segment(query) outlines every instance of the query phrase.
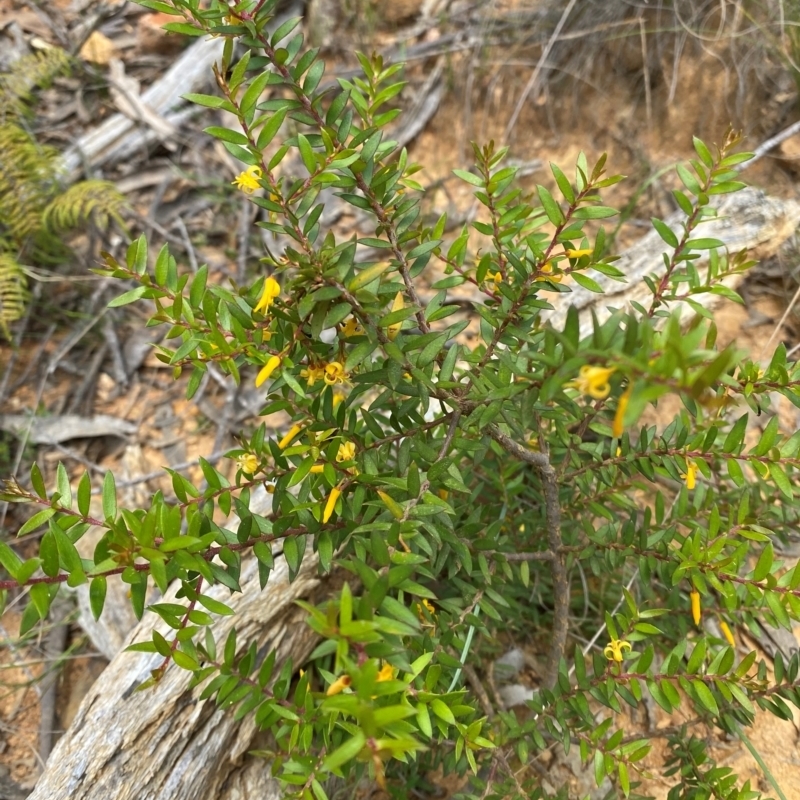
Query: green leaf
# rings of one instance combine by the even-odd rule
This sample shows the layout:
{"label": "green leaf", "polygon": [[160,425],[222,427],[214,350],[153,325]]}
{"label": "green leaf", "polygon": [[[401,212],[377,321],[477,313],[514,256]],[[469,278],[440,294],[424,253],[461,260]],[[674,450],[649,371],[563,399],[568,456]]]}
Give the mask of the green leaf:
{"label": "green leaf", "polygon": [[104,477],[102,493],[102,505],[104,517],[106,521],[111,521],[116,520],[117,512],[116,488],[114,474],[109,470]]}
{"label": "green leaf", "polygon": [[353,737],[345,742],[329,755],[325,759],[321,768],[326,771],[333,771],[355,758],[362,750],[366,741],[365,735],[362,730],[357,730]]}
{"label": "green leaf", "polygon": [[694,689],[701,704],[711,713],[715,715],[719,715],[719,709],[714,696],[704,681],[698,679],[690,681]]}
{"label": "green leaf", "polygon": [[774,558],[774,551],[772,542],[768,542],[764,549],[760,555],[753,573],[753,580],[760,582],[765,579],[770,572]]}
{"label": "green leaf", "polygon": [[139,286],[122,294],[108,303],[108,307],[111,308],[120,307],[134,302],[142,297],[148,290],[148,286]]}
{"label": "green leaf", "polygon": [[546,188],[537,184],[537,190],[541,204],[550,222],[555,226],[560,226],[564,224],[565,218],[560,207]]}
{"label": "green leaf", "polygon": [[211,612],[217,614],[224,616],[227,616],[235,614],[234,610],[227,605],[217,600],[206,595],[198,595],[198,602]]}
{"label": "green leaf", "polygon": [[461,169],[454,169],[453,173],[462,180],[473,186],[480,187],[484,187],[484,180],[482,177]]}
{"label": "green leaf", "polygon": [[679,240],[673,231],[662,221],[656,218],[652,218],[651,221],[655,229],[661,238],[672,248],[677,248],[679,244]]}
{"label": "green leaf", "polygon": [[576,283],[589,291],[596,293],[603,293],[603,288],[595,281],[582,273],[576,272],[571,272],[570,275]]}
{"label": "green leaf", "polygon": [[106,576],[95,576],[91,581],[89,590],[90,606],[93,615],[96,621],[100,618],[104,605],[107,587],[107,581]]}
{"label": "green leaf", "polygon": [[51,508],[47,508],[36,513],[23,524],[19,530],[17,536],[20,537],[29,533],[44,524],[57,513],[57,509]]}
{"label": "green leaf", "polygon": [[56,479],[56,489],[60,496],[59,505],[63,508],[72,510],[72,496],[69,478],[65,467],[61,461],[57,464]]}
{"label": "green leaf", "polygon": [[443,701],[435,697],[430,703],[430,707],[436,716],[451,725],[455,725],[456,721],[452,711]]}
{"label": "green leaf", "polygon": [[85,517],[89,514],[91,501],[91,481],[89,477],[88,472],[84,472],[78,485],[77,498],[78,510],[81,515]]}
{"label": "green leaf", "polygon": [[204,129],[204,132],[218,139],[234,144],[245,146],[249,144],[247,137],[243,133],[216,126],[211,126]]}
{"label": "green leaf", "polygon": [[347,287],[349,291],[354,292],[362,288],[375,280],[392,267],[391,262],[379,262],[368,267],[358,272],[354,278],[349,283]]}

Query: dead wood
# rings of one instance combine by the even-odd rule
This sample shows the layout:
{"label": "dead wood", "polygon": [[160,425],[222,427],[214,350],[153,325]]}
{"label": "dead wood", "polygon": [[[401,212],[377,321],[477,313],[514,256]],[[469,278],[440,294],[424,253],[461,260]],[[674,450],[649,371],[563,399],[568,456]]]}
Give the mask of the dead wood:
{"label": "dead wood", "polygon": [[[238,722],[230,709],[218,709],[212,701],[198,699],[203,687],[189,688],[190,673],[172,666],[158,685],[138,693],[136,689],[163,660],[159,655],[119,652],[86,696],[72,725],[56,745],[30,800],[159,800],[170,797],[203,800],[234,800],[245,797],[271,800],[281,796],[265,762],[247,755],[258,732],[251,714]],[[294,583],[289,583],[286,561],[278,557],[266,589],[260,592],[256,559],[243,560],[241,579],[242,593],[229,596],[228,590],[218,584],[207,593],[234,608],[235,616],[220,618],[214,627],[215,638],[221,644],[235,624],[239,653],[255,642],[262,657],[275,648],[278,652],[276,674],[288,657],[296,665],[308,657],[316,638],[304,621],[306,613],[294,605],[294,600],[324,593],[326,581],[317,576],[317,559],[308,554]],[[148,614],[129,636],[126,644],[148,639],[154,626],[165,636],[171,633],[155,614]],[[174,603],[174,590],[166,598]]]}
{"label": "dead wood", "polygon": [[[603,295],[572,285],[572,293],[558,296],[546,295],[556,309],[542,314],[556,327],[563,329],[568,308],[573,304],[579,311],[581,337],[592,332],[592,310],[601,322],[609,317],[612,309],[630,308],[632,301],[648,306],[653,296],[644,280],[645,275],[662,276],[665,268],[661,254],[669,250],[656,231],[652,230],[624,252],[614,264],[625,276],[624,283],[593,272],[590,276],[604,289]],[[722,241],[731,254],[752,249],[754,258],[765,258],[776,253],[778,249],[795,231],[800,221],[800,202],[771,197],[758,189],[748,188],[726,197],[718,206],[718,217],[701,225],[693,237],[716,238]],[[683,234],[684,213],[676,212],[665,221],[680,240]],[[724,298],[717,295],[702,294],[695,299],[706,308],[715,308]],[[734,289],[746,276],[743,272],[724,279],[724,284]],[[702,280],[707,272],[707,263],[702,260],[695,262]],[[675,303],[670,306],[683,314],[692,311],[687,304]]]}

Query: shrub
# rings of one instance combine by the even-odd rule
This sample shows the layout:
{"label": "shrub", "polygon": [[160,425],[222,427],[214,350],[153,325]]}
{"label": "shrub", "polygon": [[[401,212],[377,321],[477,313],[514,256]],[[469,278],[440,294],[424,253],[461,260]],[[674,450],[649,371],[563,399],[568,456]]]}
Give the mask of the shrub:
{"label": "shrub", "polygon": [[[135,283],[111,305],[147,300],[156,307],[148,324],[171,326],[158,355],[194,395],[210,363],[236,381],[254,381],[265,393],[262,417],[283,412],[293,421],[286,435],[270,437],[264,424],[240,437],[235,484],[204,460],[205,489],[172,472],[174,498],[157,492],[145,509],[118,509],[113,474],[103,481],[103,519],[90,518],[90,478],[84,474],[74,496],[63,465],[51,492],[34,465],[30,490],[8,480],[2,498],[42,507],[21,527],[20,536],[45,526],[38,557],[24,561],[0,543],[0,560],[14,584],[31,588],[22,629],[43,620],[60,585],[90,582],[94,612],[102,613],[107,576],[120,573],[141,616],[149,580],[163,592],[178,580],[185,605],[152,606],[174,631],[130,648],[164,655],[157,682],[170,662],[193,672],[207,696],[252,714],[271,733],[275,773],[298,797],[324,799],[330,777],[371,778],[396,792],[431,765],[470,776],[462,796],[547,797],[531,756],[557,742],[592,762],[598,783],[609,777],[620,795],[633,796],[651,738],[626,735],[628,715],[649,696],[667,713],[686,706],[698,723],[739,735],[760,709],[788,720],[798,702],[798,657],[768,665],[736,645],[737,632],[766,623],[789,628],[800,615],[800,567],[789,568],[774,549],[798,518],[793,485],[800,435],[784,436],[774,415],[755,445],[746,437],[751,418],[766,411],[775,392],[800,406],[800,371],[779,345],[765,371],[733,345],[719,351],[703,295],[736,296],[722,280],[750,264],[701,232],[716,197],[743,188],[734,167],[747,159],[732,132],[714,149],[695,139],[696,160],[677,169],[682,187],[673,194],[686,219],[676,230],[654,219],[665,250],[662,271],[647,278],[650,298],[593,323],[584,335],[574,307],[560,326],[544,323],[541,312],[571,299],[567,282],[600,293],[594,273],[625,281],[605,247],[603,190],[622,179],[580,156],[572,178],[553,165],[556,196],[541,185],[530,198],[517,186],[504,148],[474,146],[475,168],[455,172],[474,189],[483,216],[446,242],[446,216],[428,224],[420,214],[419,168],[383,134],[399,112],[390,104],[404,86],[378,56],[359,56],[364,75],[320,91],[324,66],[291,21],[268,33],[274,0],[238,6],[148,0],[142,5],[184,18],[166,27],[183,34],[224,36],[226,52],[216,71],[220,95],[191,95],[193,102],[234,115],[239,127],[206,129],[246,166],[234,183],[268,213],[259,225],[288,243],[249,287],[209,285],[207,268],[184,272],[164,246],[150,273],[144,236],[130,244],[125,265],[108,256],[100,273]],[[321,569],[348,575],[340,592],[319,607],[303,604],[320,642],[304,672],[292,681],[292,664],[274,676],[275,653],[237,652],[235,635],[216,643],[208,627],[214,615],[233,612],[202,589],[219,581],[236,592],[242,554],[259,559],[263,584],[273,564],[272,543],[279,543],[293,575],[313,552]],[[497,651],[496,640],[523,630],[549,653],[526,713],[501,712],[489,719],[464,671]],[[675,776],[674,797],[756,797],[711,760],[705,741],[684,732],[673,735],[665,774]],[[327,188],[372,220],[371,234],[340,242],[319,224]],[[480,336],[471,348],[460,335],[470,323],[447,293],[463,283],[473,286]],[[684,408],[664,429],[637,424],[646,408],[668,394],[680,395]],[[74,545],[92,522],[107,529],[91,561],[80,559]],[[272,513],[250,512],[251,489],[265,483],[272,494]],[[577,622],[576,570],[583,573],[587,613]],[[277,173],[290,154],[299,154],[300,174]],[[446,274],[423,292],[421,276],[434,267]],[[695,316],[685,324],[672,309],[688,303]],[[223,526],[234,511],[242,519],[236,534]]]}

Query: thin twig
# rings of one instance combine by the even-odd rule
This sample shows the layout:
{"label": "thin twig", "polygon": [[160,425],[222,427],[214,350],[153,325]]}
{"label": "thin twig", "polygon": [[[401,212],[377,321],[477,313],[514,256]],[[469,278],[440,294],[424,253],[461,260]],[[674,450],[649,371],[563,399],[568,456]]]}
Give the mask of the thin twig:
{"label": "thin twig", "polygon": [[555,43],[558,39],[561,31],[577,0],[570,0],[552,34],[543,50],[538,63],[520,97],[503,134],[503,141],[509,141],[511,133],[518,119],[524,105],[531,92],[536,88],[544,65]]}
{"label": "thin twig", "polygon": [[800,131],[800,121],[797,121],[779,133],[766,140],[754,150],[754,157],[735,168],[739,171],[743,171],[751,166],[763,157],[770,151],[792,136]]}
{"label": "thin twig", "polygon": [[546,524],[549,548],[553,556],[550,561],[552,568],[554,600],[554,618],[551,645],[545,672],[544,686],[551,689],[556,683],[560,663],[565,651],[569,620],[569,586],[564,554],[562,550],[561,519],[556,473],[547,454],[530,450],[522,446],[505,434],[496,425],[490,425],[487,430],[492,437],[507,452],[516,458],[532,465],[541,474],[546,516]]}

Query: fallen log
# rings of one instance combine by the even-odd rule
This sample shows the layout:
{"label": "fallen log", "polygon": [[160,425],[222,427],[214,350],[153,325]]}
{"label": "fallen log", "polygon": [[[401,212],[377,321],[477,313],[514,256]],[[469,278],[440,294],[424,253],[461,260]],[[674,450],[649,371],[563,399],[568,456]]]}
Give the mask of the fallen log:
{"label": "fallen log", "polygon": [[[238,800],[245,797],[276,800],[282,796],[276,783],[269,776],[269,766],[261,759],[247,755],[259,733],[251,715],[236,721],[230,709],[218,710],[213,700],[200,700],[201,687],[190,688],[191,673],[172,665],[157,685],[138,693],[136,689],[164,659],[158,655],[122,651],[115,657],[86,696],[73,723],[54,748],[43,773],[30,796],[31,800],[156,800],[167,798],[191,798],[197,800]],[[327,580],[317,576],[317,558],[308,554],[295,581],[289,584],[287,563],[279,556],[264,592],[259,590],[258,567],[255,558],[243,559],[241,578],[242,594],[232,594],[220,584],[210,589],[207,594],[230,605],[236,616],[221,617],[214,626],[215,639],[221,644],[235,624],[239,653],[255,642],[261,656],[277,649],[276,674],[287,658],[297,665],[310,655],[316,637],[305,623],[306,612],[294,605],[295,598],[314,599],[331,591]],[[154,627],[166,636],[171,632],[155,614],[149,613],[128,637],[127,644],[148,639]],[[165,599],[175,603],[174,590]]]}

